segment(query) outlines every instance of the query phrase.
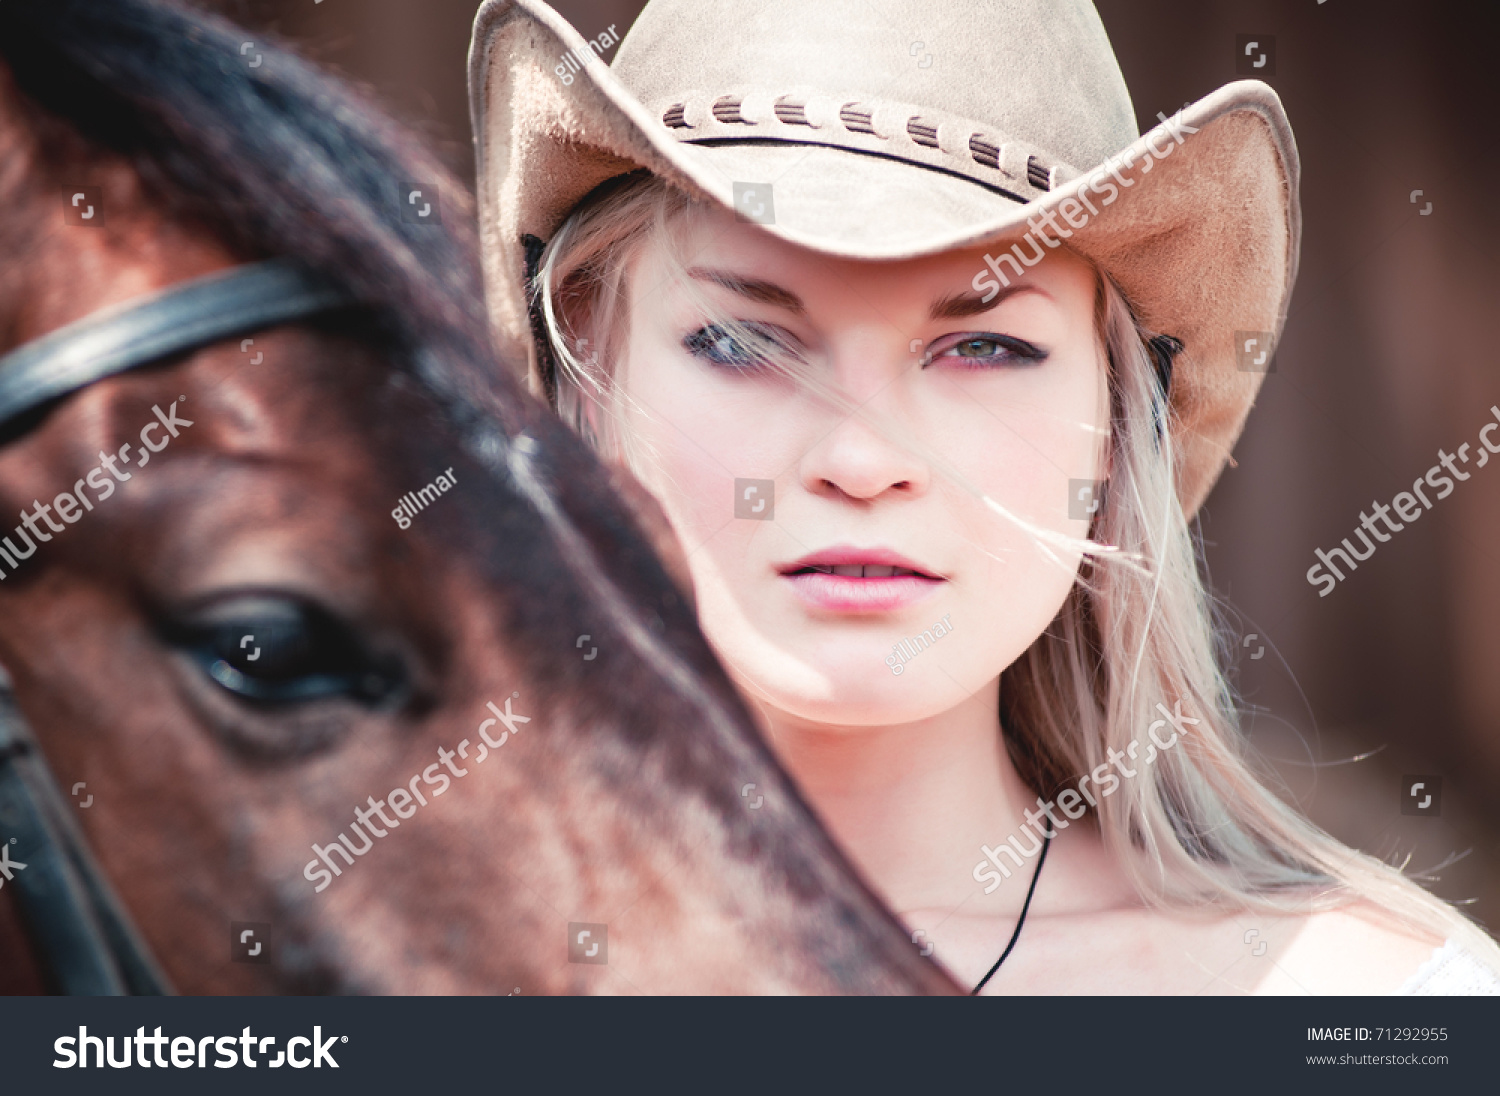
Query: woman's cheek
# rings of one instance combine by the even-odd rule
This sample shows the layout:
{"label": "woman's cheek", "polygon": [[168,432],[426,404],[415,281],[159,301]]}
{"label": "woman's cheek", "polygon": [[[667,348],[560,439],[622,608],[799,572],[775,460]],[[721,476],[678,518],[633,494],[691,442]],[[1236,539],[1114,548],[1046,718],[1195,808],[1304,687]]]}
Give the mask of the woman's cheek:
{"label": "woman's cheek", "polygon": [[662,505],[690,556],[723,522],[723,514],[732,496],[733,482],[725,473],[718,462],[671,424],[658,421],[641,434],[646,486]]}
{"label": "woman's cheek", "polygon": [[[1059,611],[1074,583],[1082,554],[1078,548],[1042,539],[978,499],[970,501],[958,522],[972,548],[966,553],[976,588],[970,588],[974,603],[995,626],[994,639],[1004,664],[1016,658]],[[1070,519],[1069,500],[1072,489],[1095,473],[1091,435],[1066,420],[1051,423],[1031,422],[1023,434],[994,430],[968,438],[971,457],[967,474],[998,507],[1038,530],[1074,539],[1087,536],[1087,523]]]}
{"label": "woman's cheek", "polygon": [[720,417],[679,388],[675,394],[663,392],[637,412],[632,428],[639,440],[644,483],[663,505],[690,555],[733,517],[734,477],[730,470],[741,466],[733,424],[718,422]]}

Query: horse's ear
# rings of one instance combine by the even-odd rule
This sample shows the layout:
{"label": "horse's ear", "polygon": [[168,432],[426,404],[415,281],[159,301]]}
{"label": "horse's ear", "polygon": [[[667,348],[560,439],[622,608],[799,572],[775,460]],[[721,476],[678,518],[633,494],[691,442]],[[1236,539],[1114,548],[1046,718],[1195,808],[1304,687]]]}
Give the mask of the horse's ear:
{"label": "horse's ear", "polygon": [[689,607],[696,614],[696,602],[694,585],[686,555],[661,506],[624,464],[611,462],[607,466],[610,481],[618,496],[623,499],[648,539],[671,579],[686,599]]}

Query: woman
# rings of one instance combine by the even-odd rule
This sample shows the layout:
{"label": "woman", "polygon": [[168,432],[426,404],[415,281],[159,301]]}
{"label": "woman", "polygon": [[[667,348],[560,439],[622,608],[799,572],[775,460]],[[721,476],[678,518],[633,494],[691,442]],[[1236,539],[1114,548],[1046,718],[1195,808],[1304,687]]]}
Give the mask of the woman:
{"label": "woman", "polygon": [[[1296,148],[1275,92],[1251,80],[1226,86],[1137,138],[1128,94],[1099,19],[1086,0],[954,0],[921,6],[921,25],[881,22],[863,2],[651,0],[609,68],[540,0],[490,1],[477,20],[471,74],[491,308],[505,350],[530,363],[532,383],[605,457],[623,462],[656,494],[688,552],[703,630],[757,712],[776,751],[838,839],[930,955],[975,992],[1500,993],[1500,950],[1477,928],[1390,868],[1327,837],[1263,788],[1246,762],[1187,523],[1228,458],[1287,310],[1299,239]],[[587,62],[567,86],[552,74],[565,55]]]}

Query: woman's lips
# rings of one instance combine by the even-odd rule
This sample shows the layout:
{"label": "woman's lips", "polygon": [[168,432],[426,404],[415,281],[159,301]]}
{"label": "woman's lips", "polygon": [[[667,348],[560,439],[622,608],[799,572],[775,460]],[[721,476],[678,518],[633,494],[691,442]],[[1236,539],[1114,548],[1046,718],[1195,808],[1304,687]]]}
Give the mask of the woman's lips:
{"label": "woman's lips", "polygon": [[792,591],[809,606],[841,613],[881,613],[913,606],[932,597],[945,580],[891,565],[865,564],[815,565],[780,575],[792,585]]}

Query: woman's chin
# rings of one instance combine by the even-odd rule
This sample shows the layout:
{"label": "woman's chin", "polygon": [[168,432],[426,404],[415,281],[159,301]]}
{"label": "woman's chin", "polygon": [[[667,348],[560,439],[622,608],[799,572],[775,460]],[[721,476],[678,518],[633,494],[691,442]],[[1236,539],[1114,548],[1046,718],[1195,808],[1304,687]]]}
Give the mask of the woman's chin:
{"label": "woman's chin", "polygon": [[852,728],[910,723],[928,719],[948,710],[973,694],[936,663],[928,667],[888,666],[877,659],[873,667],[831,667],[790,659],[748,675],[741,670],[731,670],[731,677],[746,696],[800,721]]}

